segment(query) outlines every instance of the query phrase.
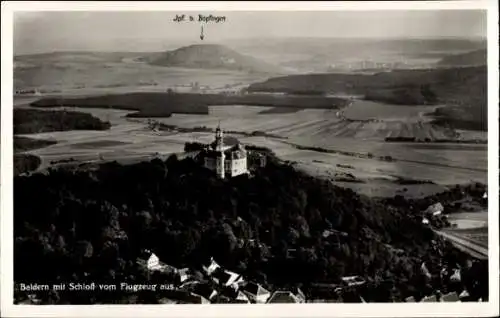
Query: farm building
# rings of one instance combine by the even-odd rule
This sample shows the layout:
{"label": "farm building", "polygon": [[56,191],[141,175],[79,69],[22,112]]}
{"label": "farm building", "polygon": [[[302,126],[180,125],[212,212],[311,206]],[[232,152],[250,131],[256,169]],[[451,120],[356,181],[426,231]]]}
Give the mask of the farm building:
{"label": "farm building", "polygon": [[438,202],[438,203],[431,205],[426,209],[424,213],[427,215],[437,216],[438,215],[442,214],[444,210],[444,208],[442,204]]}
{"label": "farm building", "polygon": [[272,295],[267,301],[267,303],[303,303],[304,301],[300,298],[293,294],[292,292],[288,291],[277,291],[272,294]]}
{"label": "farm building", "polygon": [[236,138],[224,138],[222,130],[219,125],[216,130],[215,137],[215,141],[211,143],[209,149],[204,152],[204,167],[216,172],[217,176],[223,179],[226,176],[233,177],[248,173],[247,166],[247,155],[246,151]]}

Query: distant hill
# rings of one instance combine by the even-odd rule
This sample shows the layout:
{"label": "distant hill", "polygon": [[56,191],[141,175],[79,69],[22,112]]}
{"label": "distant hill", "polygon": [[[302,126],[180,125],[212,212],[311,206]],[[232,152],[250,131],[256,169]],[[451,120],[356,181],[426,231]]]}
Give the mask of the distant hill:
{"label": "distant hill", "polygon": [[215,69],[223,69],[245,71],[261,73],[284,73],[280,67],[273,65],[264,62],[249,56],[243,55],[229,48],[222,45],[210,44],[204,44],[202,45],[195,45],[187,46],[171,51],[144,56],[139,59],[153,65],[176,67]]}
{"label": "distant hill", "polygon": [[461,54],[456,54],[443,57],[438,63],[438,65],[443,66],[470,66],[487,65],[487,49],[481,49]]}
{"label": "distant hill", "polygon": [[93,63],[120,62],[126,58],[133,58],[144,55],[144,52],[105,52],[83,51],[58,51],[52,52],[34,54],[14,55],[14,63],[16,67],[23,67],[37,65],[41,63],[62,63],[66,62],[87,63]]}

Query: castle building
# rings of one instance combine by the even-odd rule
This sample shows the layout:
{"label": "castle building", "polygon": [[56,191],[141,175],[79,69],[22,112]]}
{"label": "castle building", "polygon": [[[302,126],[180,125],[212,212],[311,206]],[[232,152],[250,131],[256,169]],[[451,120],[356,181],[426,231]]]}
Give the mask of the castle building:
{"label": "castle building", "polygon": [[205,168],[215,171],[218,177],[222,178],[229,177],[234,177],[239,175],[248,173],[247,166],[247,155],[246,151],[236,138],[230,137],[224,137],[223,131],[219,125],[216,130],[215,137],[215,141],[210,144],[209,149],[205,152],[204,163]]}

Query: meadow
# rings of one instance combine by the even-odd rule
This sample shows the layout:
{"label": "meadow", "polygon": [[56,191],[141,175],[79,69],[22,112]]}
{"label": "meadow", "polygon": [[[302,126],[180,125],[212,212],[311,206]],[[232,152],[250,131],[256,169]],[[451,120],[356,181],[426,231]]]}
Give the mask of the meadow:
{"label": "meadow", "polygon": [[[362,182],[336,181],[341,185],[375,196],[402,194],[409,196],[419,196],[438,191],[451,184],[475,181],[487,183],[487,145],[483,145],[385,142],[385,138],[412,137],[431,140],[453,138],[460,140],[476,139],[485,142],[487,138],[487,132],[452,128],[446,125],[437,125],[429,115],[448,105],[437,102],[432,105],[391,105],[362,99],[364,91],[354,88],[373,86],[383,88],[403,82],[407,84],[416,77],[419,84],[431,81],[431,88],[445,100],[450,100],[457,89],[475,99],[485,92],[480,90],[483,68],[466,68],[462,70],[416,71],[398,71],[396,78],[391,75],[322,74],[293,76],[269,79],[267,75],[234,71],[158,67],[134,61],[140,53],[76,54],[55,54],[15,57],[15,90],[38,90],[42,96],[19,94],[15,96],[15,107],[27,108],[29,103],[42,98],[54,98],[62,102],[68,97],[78,98],[94,108],[71,107],[70,103],[63,103],[65,110],[89,113],[112,124],[108,131],[73,131],[30,134],[23,136],[51,141],[51,146],[30,151],[42,159],[42,168],[49,166],[51,162],[72,158],[79,161],[118,160],[122,162],[132,162],[182,152],[185,142],[210,142],[214,135],[209,132],[152,131],[148,126],[148,118],[132,118],[139,107],[149,110],[148,102],[167,110],[166,114],[149,112],[138,116],[155,116],[155,120],[167,125],[183,128],[207,127],[212,130],[220,123],[225,131],[246,133],[234,135],[244,143],[271,147],[282,159],[290,161],[313,174],[333,179],[349,174]],[[321,96],[294,96],[285,98],[271,94],[258,94],[234,95],[250,86],[250,90],[311,90],[318,87],[332,95],[332,100]],[[399,178],[429,180],[436,184],[398,184]],[[195,82],[208,94],[193,94],[191,87]],[[181,97],[165,99],[168,89],[184,94],[173,94]],[[45,102],[44,107],[36,109],[61,110],[49,102]],[[324,151],[298,149],[299,146],[320,148]],[[267,133],[269,137],[248,135],[253,132]],[[115,100],[98,96],[117,94]],[[456,78],[458,82],[450,84],[450,78]],[[391,161],[379,159],[390,156]],[[331,101],[350,101],[336,104]],[[142,98],[150,95],[150,101]],[[215,95],[223,91],[228,94]]]}
{"label": "meadow", "polygon": [[[338,184],[372,196],[391,196],[397,193],[410,197],[427,195],[444,190],[449,185],[474,181],[487,183],[487,145],[446,144],[385,143],[380,136],[362,130],[370,126],[343,123],[334,110],[308,109],[295,112],[268,115],[262,112],[273,107],[235,105],[230,107],[224,106],[209,106],[209,115],[175,114],[167,118],[154,118],[161,123],[185,128],[205,127],[213,129],[220,123],[225,131],[244,132],[262,131],[279,135],[284,138],[259,137],[234,134],[242,143],[270,147],[281,159],[296,163],[298,167],[314,175],[335,179],[336,175],[349,173],[363,182],[351,182],[337,181]],[[207,143],[213,140],[213,132],[189,132],[165,131],[155,132],[148,128],[146,118],[127,118],[127,110],[77,108],[82,112],[87,112],[111,123],[112,127],[107,131],[84,131],[54,132],[28,135],[29,137],[57,141],[57,145],[32,151],[42,158],[42,167],[46,167],[51,162],[70,157],[80,161],[115,160],[122,162],[136,162],[183,151],[184,143],[194,141]],[[397,184],[400,178],[432,181],[437,184]],[[322,147],[332,152],[321,152],[297,149],[299,145]],[[383,156],[392,156],[392,161],[379,160]],[[416,115],[413,109],[408,118]],[[373,158],[365,157],[370,152]],[[66,110],[76,110],[67,106]],[[367,138],[360,138],[363,133]],[[343,131],[338,129],[344,125]]]}

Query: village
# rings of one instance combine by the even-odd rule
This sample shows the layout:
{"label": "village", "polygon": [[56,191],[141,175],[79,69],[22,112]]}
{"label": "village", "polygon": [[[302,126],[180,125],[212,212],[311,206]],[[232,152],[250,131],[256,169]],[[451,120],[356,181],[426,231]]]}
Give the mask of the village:
{"label": "village", "polygon": [[[161,260],[157,255],[166,255],[146,248],[136,262],[151,284],[146,286],[156,286],[150,290],[158,296],[158,302],[166,304],[177,303],[253,303],[257,304],[292,303],[371,302],[369,298],[363,297],[363,290],[372,288],[374,283],[369,276],[354,275],[342,276],[339,282],[312,282],[306,286],[292,284],[283,288],[275,288],[223,266],[212,257],[208,262],[201,262],[197,268],[189,267],[178,268]],[[251,145],[243,145],[234,137],[226,136],[219,124],[215,131],[214,140],[210,144],[186,143],[186,156],[195,158],[197,163],[220,179],[232,179],[246,174],[250,178],[255,167],[266,167],[268,157],[259,151],[254,151]],[[466,276],[478,266],[472,257],[463,268],[457,263],[431,263],[423,259],[416,274],[424,280],[429,287],[421,292],[423,297],[405,297],[404,302],[437,302],[482,301],[476,297],[473,299],[466,286],[472,286],[462,281],[462,276]],[[436,202],[414,215],[424,227],[436,232],[443,229],[453,228],[456,224],[450,222],[449,213],[445,213],[445,208],[441,202]],[[323,228],[320,239],[323,246],[329,246],[335,250],[340,250],[342,245],[350,240],[349,233],[331,228]],[[252,239],[247,240],[239,239],[238,246],[250,245],[257,248],[270,251],[268,257],[272,258],[274,253],[271,247]],[[130,293],[136,293],[147,289],[131,283],[120,282],[120,289]],[[286,260],[292,262],[299,257],[297,246],[290,245],[286,251]],[[33,303],[41,302],[37,295],[30,295],[28,302]],[[446,289],[430,288],[431,282],[437,282]],[[487,201],[487,196],[484,192],[482,200]],[[435,252],[441,253],[436,243]],[[237,222],[245,222],[239,216]],[[156,288],[157,286],[167,286],[167,288]],[[473,289],[477,282],[472,282]]]}
{"label": "village", "polygon": [[[201,304],[220,303],[260,304],[295,303],[367,302],[355,290],[368,282],[360,276],[348,276],[342,277],[342,284],[312,284],[308,291],[309,298],[298,286],[288,289],[269,290],[253,280],[248,280],[242,275],[224,268],[217,263],[213,258],[206,264],[202,266],[202,272],[189,268],[176,268],[160,261],[158,257],[151,251],[145,249],[144,253],[150,257],[138,259],[138,263],[150,276],[158,272],[170,277],[170,281],[162,282],[171,284],[171,290],[162,291],[163,297],[158,300],[162,304],[182,304],[197,303]],[[444,264],[437,275],[429,270],[424,261],[421,266],[421,274],[425,275],[430,280],[433,276],[437,276],[448,284],[461,285],[461,274],[469,268],[448,268]],[[451,302],[470,301],[470,293],[465,289],[459,293],[453,292],[443,293],[439,290],[433,291],[419,301],[421,302]],[[330,299],[325,299],[318,295],[325,294],[326,289],[336,297]],[[405,302],[416,302],[415,297],[406,297]],[[351,297],[357,294],[357,299],[345,300],[343,296]]]}

